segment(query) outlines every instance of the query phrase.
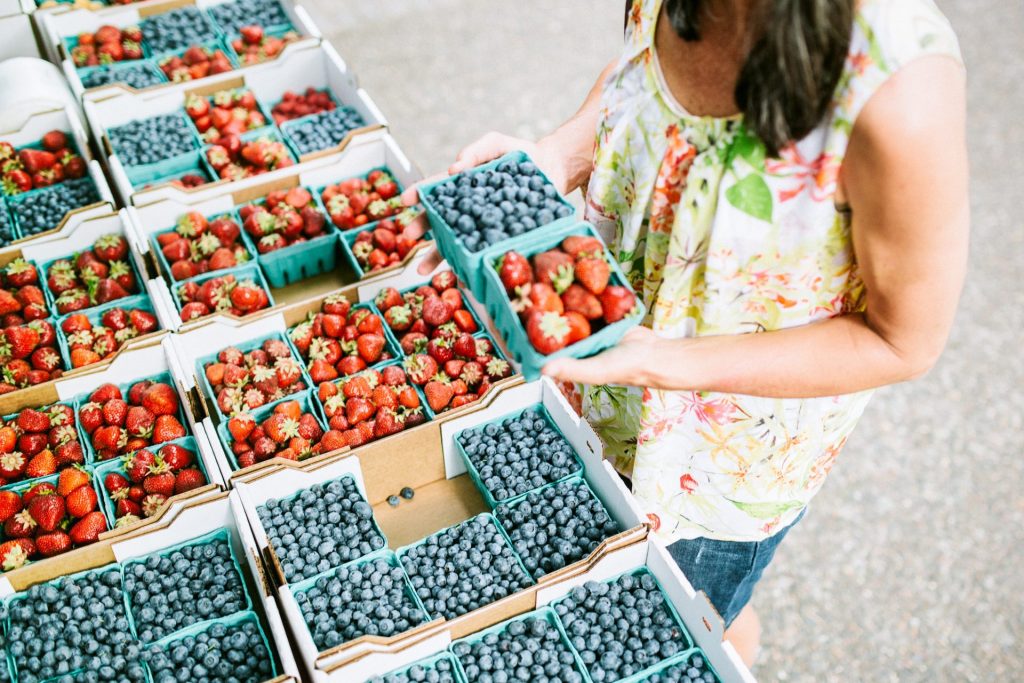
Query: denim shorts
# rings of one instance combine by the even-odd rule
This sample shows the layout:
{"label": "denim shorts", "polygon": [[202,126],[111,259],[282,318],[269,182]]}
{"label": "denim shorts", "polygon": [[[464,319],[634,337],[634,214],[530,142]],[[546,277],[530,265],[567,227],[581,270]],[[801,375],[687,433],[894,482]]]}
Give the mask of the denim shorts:
{"label": "denim shorts", "polygon": [[766,539],[755,542],[738,542],[700,538],[676,541],[666,548],[695,589],[705,593],[728,627],[750,600],[754,587],[773,558],[776,550],[786,535],[806,513],[806,507],[793,523]]}

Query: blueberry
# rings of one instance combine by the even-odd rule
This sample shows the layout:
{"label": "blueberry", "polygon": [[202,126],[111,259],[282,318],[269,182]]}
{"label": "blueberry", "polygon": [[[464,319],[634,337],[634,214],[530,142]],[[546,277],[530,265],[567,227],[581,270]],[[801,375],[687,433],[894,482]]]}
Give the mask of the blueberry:
{"label": "blueberry", "polygon": [[506,624],[504,628],[486,635],[482,638],[474,637],[472,641],[458,641],[452,645],[452,649],[470,680],[511,681],[538,683],[582,683],[584,679],[571,650],[564,641],[557,627],[540,616],[529,615]]}
{"label": "blueberry", "polygon": [[6,199],[9,205],[23,237],[35,235],[56,228],[64,218],[67,213],[75,209],[100,201],[99,194],[90,176],[55,184],[33,192],[29,195],[18,195]]}
{"label": "blueberry", "polygon": [[5,201],[0,198],[0,245],[4,245],[14,240],[15,238],[13,221],[7,209],[7,205]]}
{"label": "blueberry", "polygon": [[605,539],[618,533],[620,529],[585,483],[578,480],[563,482],[527,495],[524,499],[512,505],[499,505],[494,513],[507,532],[517,553],[535,580],[587,556]]}
{"label": "blueberry", "polygon": [[137,89],[143,89],[166,82],[161,72],[148,63],[141,63],[115,67],[113,66],[97,67],[82,76],[82,84],[87,89],[120,82]]}
{"label": "blueberry", "polygon": [[183,7],[178,9],[154,15],[143,20],[140,25],[145,43],[154,54],[182,51],[193,45],[209,42],[217,38],[216,30],[207,19],[203,12],[196,7]]}
{"label": "blueberry", "polygon": [[410,500],[414,498],[415,492],[411,487],[404,487],[400,492],[401,497]]}
{"label": "blueberry", "polygon": [[398,495],[390,495],[387,499],[388,504],[393,507],[397,507],[400,503],[400,499]]}
{"label": "blueberry", "polygon": [[290,23],[287,15],[280,3],[276,0],[235,0],[209,6],[207,10],[214,22],[227,34],[237,34],[239,28],[253,23],[253,18],[258,17],[260,25],[265,27],[286,25]]}
{"label": "blueberry", "polygon": [[155,683],[179,681],[237,681],[241,683],[260,683],[272,677],[273,670],[271,656],[254,618],[248,618],[233,625],[217,623],[195,635],[172,640],[165,644],[155,645],[148,652],[148,661]]}
{"label": "blueberry", "polygon": [[408,588],[407,580],[401,567],[391,566],[385,559],[379,558],[363,564],[348,565],[318,578],[311,588],[295,594],[295,599],[317,647],[323,651],[367,634],[388,637],[404,632],[426,621],[428,616],[417,605]]}
{"label": "blueberry", "polygon": [[330,110],[304,117],[286,125],[284,129],[285,134],[294,144],[300,155],[306,154],[333,147],[341,143],[350,131],[365,126],[366,122],[359,113],[349,106],[343,106]]}
{"label": "blueberry", "polygon": [[586,665],[593,681],[613,681],[636,674],[650,666],[671,658],[685,649],[689,640],[684,628],[673,616],[652,574],[645,568],[631,575],[627,574],[609,582],[589,582],[576,588],[554,605],[572,645]]}
{"label": "blueberry", "polygon": [[453,618],[505,597],[529,586],[532,582],[519,565],[512,550],[492,519],[485,515],[479,515],[427,538],[404,552],[401,560],[414,588],[430,615],[437,617]]}
{"label": "blueberry", "polygon": [[199,149],[189,124],[181,113],[172,113],[134,121],[109,130],[108,137],[115,153],[119,156],[123,165],[130,167],[155,163]]}
{"label": "blueberry", "polygon": [[204,543],[187,545],[168,554],[155,554],[130,563],[124,567],[124,584],[139,638],[144,642],[152,642],[200,621],[227,616],[246,609],[245,590],[240,572],[233,560],[228,542],[222,538]]}
{"label": "blueberry", "polygon": [[563,435],[539,413],[529,409],[518,417],[463,431],[457,437],[477,471],[484,486],[497,502],[507,500],[568,476],[580,469],[575,452]]}
{"label": "blueberry", "polygon": [[352,477],[347,475],[335,480],[315,485],[283,500],[271,499],[256,509],[270,544],[282,565],[286,580],[293,582],[313,576],[361,557],[384,547],[384,538],[375,528],[372,509],[359,492]]}
{"label": "blueberry", "polygon": [[366,683],[417,683],[421,682],[436,683],[456,683],[455,663],[448,657],[442,657],[434,661],[423,661],[415,663],[403,670],[372,678]]}

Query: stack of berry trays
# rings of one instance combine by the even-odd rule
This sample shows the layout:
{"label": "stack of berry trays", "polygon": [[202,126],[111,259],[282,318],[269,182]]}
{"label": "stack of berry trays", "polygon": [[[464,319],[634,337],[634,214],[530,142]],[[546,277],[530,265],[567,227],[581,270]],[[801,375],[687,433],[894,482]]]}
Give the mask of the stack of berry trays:
{"label": "stack of berry trays", "polygon": [[420,187],[419,192],[440,252],[476,296],[482,299],[484,289],[482,252],[492,249],[514,249],[529,243],[531,237],[573,221],[573,206],[556,191],[549,178],[541,172],[525,152],[518,151],[509,153],[486,164]]}

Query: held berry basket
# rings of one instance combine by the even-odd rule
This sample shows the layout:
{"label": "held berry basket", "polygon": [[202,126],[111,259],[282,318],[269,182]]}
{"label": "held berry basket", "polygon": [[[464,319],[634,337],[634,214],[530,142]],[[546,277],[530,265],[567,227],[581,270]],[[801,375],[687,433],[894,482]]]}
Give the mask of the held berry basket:
{"label": "held berry basket", "polygon": [[[485,286],[482,301],[527,381],[532,381],[538,378],[544,365],[551,360],[562,357],[585,358],[596,354],[618,343],[623,335],[642,321],[645,314],[643,303],[637,299],[631,312],[619,321],[604,326],[589,336],[548,355],[538,352],[528,339],[525,328],[512,306],[512,302],[501,281],[496,265],[509,249],[504,245],[488,250],[483,254],[481,268]],[[587,222],[559,227],[535,236],[521,244],[516,250],[528,259],[535,254],[558,247],[568,236],[585,236],[601,239],[595,229]],[[608,284],[629,287],[628,282],[617,263],[605,246],[603,254],[611,272]]]}
{"label": "held berry basket", "polygon": [[[583,469],[583,464],[578,455],[574,451],[573,458],[573,467],[567,474],[556,479],[518,494],[498,499],[484,481],[479,470],[465,449],[461,438],[463,434],[471,430],[483,430],[490,424],[500,425],[507,420],[519,418],[527,411],[531,410],[540,414],[546,423],[565,439],[543,404],[538,403],[525,409],[521,409],[501,416],[486,423],[475,426],[457,434],[454,439],[457,452],[464,462],[468,473],[482,495],[489,508],[493,510],[500,505],[507,505],[516,503],[531,492],[537,492],[549,486],[580,476]],[[504,527],[498,522],[504,534]]]}
{"label": "held berry basket", "polygon": [[[439,250],[458,276],[479,299],[482,295],[484,286],[483,269],[483,252],[492,248],[515,249],[529,242],[531,237],[545,234],[556,227],[573,222],[574,208],[565,198],[556,192],[549,196],[542,190],[537,190],[547,198],[556,200],[559,207],[552,220],[496,241],[488,243],[481,238],[480,247],[475,250],[467,248],[456,227],[448,222],[445,217],[451,212],[442,205],[438,190],[443,186],[454,186],[460,177],[473,175],[488,171],[495,171],[514,165],[521,168],[524,163],[536,168],[532,160],[524,151],[514,151],[488,163],[447,178],[420,186],[419,195],[428,217]],[[543,186],[554,188],[549,178],[537,168]]]}

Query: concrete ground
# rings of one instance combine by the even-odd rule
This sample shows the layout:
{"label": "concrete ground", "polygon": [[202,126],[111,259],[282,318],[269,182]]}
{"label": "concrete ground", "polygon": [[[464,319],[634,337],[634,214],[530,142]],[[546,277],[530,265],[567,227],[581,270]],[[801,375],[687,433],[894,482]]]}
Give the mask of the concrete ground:
{"label": "concrete ground", "polygon": [[[1024,235],[1019,198],[1024,187],[1024,128],[1018,120],[1024,109],[1024,4],[1002,0],[937,0],[959,32],[969,70],[973,216],[971,269],[954,334],[939,366],[923,381],[880,390],[806,520],[788,537],[753,600],[763,617],[765,650],[755,672],[762,681],[1024,681],[1024,458],[1021,332],[1024,327]],[[599,70],[620,48],[622,0],[521,0],[512,3],[472,0],[305,0],[322,27],[392,123],[394,134],[412,159],[428,174],[444,168],[463,144],[492,129],[527,137],[538,137],[574,112]]]}

